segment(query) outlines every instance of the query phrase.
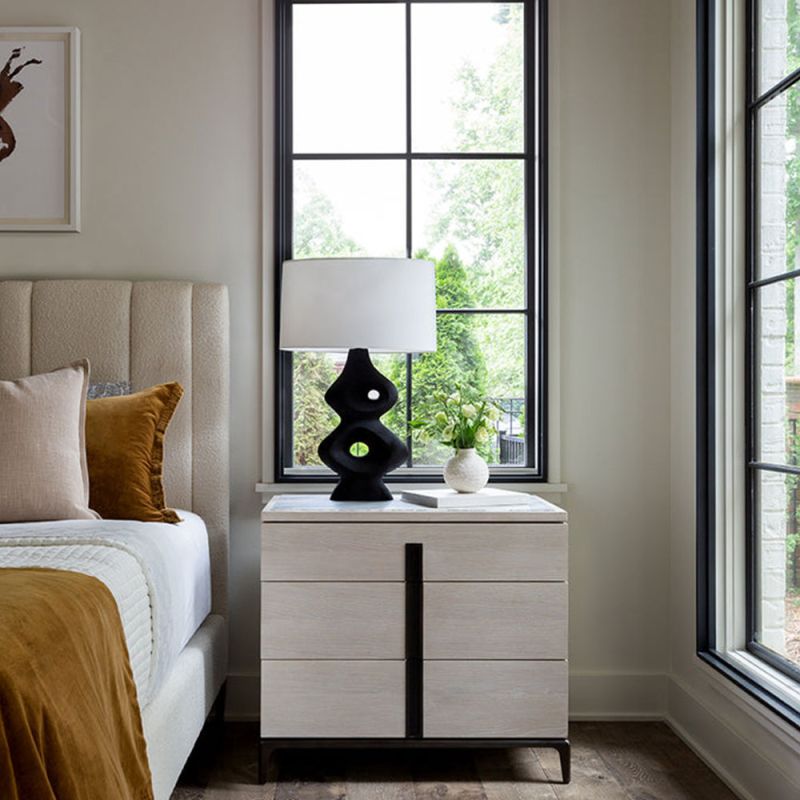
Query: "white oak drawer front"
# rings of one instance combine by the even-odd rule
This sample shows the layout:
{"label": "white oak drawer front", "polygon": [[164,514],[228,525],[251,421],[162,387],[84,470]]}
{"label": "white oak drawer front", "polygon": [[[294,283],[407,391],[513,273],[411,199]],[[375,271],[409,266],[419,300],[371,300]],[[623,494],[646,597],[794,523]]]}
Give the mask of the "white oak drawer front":
{"label": "white oak drawer front", "polygon": [[262,528],[261,580],[266,581],[366,581],[403,581],[405,573],[404,539],[394,526],[383,524],[339,524],[326,522],[322,524],[308,523],[271,523]]}
{"label": "white oak drawer front", "polygon": [[563,581],[567,578],[568,541],[566,524],[527,524],[521,523],[472,525],[464,524],[441,524],[428,526],[424,542],[423,579],[429,581]]}
{"label": "white oak drawer front", "polygon": [[262,528],[261,580],[269,581],[403,581],[405,576],[405,543],[423,544],[423,578],[430,581],[563,581],[567,575],[567,525],[562,523],[486,523],[479,525],[467,523],[442,523],[423,526],[414,524],[388,523],[345,524],[344,523],[267,523]]}
{"label": "white oak drawer front", "polygon": [[405,666],[403,661],[261,661],[261,737],[383,737],[402,738],[405,734]]}
{"label": "white oak drawer front", "polygon": [[424,583],[423,620],[423,654],[425,659],[564,659],[567,654],[568,588],[566,583],[451,583]]}
{"label": "white oak drawer front", "polygon": [[423,699],[424,737],[546,738],[565,737],[567,732],[568,679],[566,661],[440,661],[424,663]]}
{"label": "white oak drawer front", "polygon": [[405,655],[405,586],[400,583],[372,583],[301,582],[297,583],[262,583],[261,614],[261,658],[272,659],[403,659]]}

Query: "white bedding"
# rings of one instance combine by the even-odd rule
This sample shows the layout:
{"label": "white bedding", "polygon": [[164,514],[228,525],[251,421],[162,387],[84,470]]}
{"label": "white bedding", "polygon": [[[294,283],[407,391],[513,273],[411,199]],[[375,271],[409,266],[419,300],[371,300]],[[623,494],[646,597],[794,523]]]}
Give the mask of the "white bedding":
{"label": "white bedding", "polygon": [[210,567],[207,531],[202,519],[191,512],[179,511],[182,522],[177,525],[110,520],[85,520],[27,523],[0,524],[0,567],[42,566],[81,572],[101,579],[114,595],[119,609],[141,706],[145,707],[158,690],[178,655],[209,613],[211,608]]}

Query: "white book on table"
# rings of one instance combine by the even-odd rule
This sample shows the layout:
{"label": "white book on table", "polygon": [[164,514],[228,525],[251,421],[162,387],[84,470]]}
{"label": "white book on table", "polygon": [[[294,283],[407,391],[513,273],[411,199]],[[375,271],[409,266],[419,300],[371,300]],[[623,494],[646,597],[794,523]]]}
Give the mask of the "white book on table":
{"label": "white book on table", "polygon": [[402,501],[435,508],[456,508],[517,505],[530,505],[530,495],[520,492],[491,488],[486,488],[474,493],[460,493],[448,488],[437,488],[402,492]]}

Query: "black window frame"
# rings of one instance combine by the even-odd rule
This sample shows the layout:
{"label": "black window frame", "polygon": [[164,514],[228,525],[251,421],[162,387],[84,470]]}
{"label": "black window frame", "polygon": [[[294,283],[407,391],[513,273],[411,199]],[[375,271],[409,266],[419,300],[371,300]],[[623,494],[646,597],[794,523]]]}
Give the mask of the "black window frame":
{"label": "black window frame", "polygon": [[[736,665],[725,653],[717,649],[716,634],[717,617],[716,484],[716,281],[717,255],[715,243],[717,212],[715,201],[717,168],[716,159],[716,0],[697,0],[696,15],[697,47],[696,258],[696,393],[696,645],[698,657],[796,728],[800,728],[800,710]],[[787,472],[786,466],[764,464],[756,460],[757,435],[756,322],[758,287],[793,276],[786,272],[774,278],[757,280],[756,224],[757,206],[757,112],[767,101],[800,80],[800,69],[768,91],[757,95],[758,0],[746,0],[745,155],[745,242],[745,398],[745,537],[746,649],[756,657],[795,680],[800,680],[800,669],[756,641],[758,580],[757,477],[761,471]]]}
{"label": "black window frame", "polygon": [[[515,160],[523,162],[525,186],[526,309],[440,309],[436,313],[501,314],[524,314],[528,321],[526,336],[526,419],[535,421],[526,433],[526,464],[490,468],[490,481],[506,483],[526,482],[543,483],[547,481],[548,384],[547,380],[548,284],[547,278],[548,232],[547,188],[548,184],[548,0],[507,0],[522,3],[525,9],[523,37],[524,61],[524,149],[523,153],[415,152],[411,149],[411,45],[410,16],[412,3],[493,2],[500,5],[506,0],[276,0],[276,61],[275,302],[275,456],[274,471],[276,483],[317,483],[329,481],[329,474],[321,468],[304,474],[293,473],[292,353],[279,350],[281,265],[292,256],[292,181],[294,160],[359,160],[404,159],[406,163],[406,255],[411,257],[411,172],[413,161],[428,159],[467,160]],[[297,5],[335,5],[344,3],[398,3],[406,6],[406,147],[404,153],[312,153],[294,154],[292,148],[292,6]],[[441,481],[441,471],[426,469],[424,465],[402,473],[389,473],[387,481],[401,483]],[[406,356],[406,386],[411,387],[411,355]]]}

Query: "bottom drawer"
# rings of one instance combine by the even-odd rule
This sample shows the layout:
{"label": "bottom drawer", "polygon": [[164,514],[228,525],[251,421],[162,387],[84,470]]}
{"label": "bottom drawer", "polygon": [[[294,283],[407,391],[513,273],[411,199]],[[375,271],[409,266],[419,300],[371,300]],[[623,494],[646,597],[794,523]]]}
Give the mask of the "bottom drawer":
{"label": "bottom drawer", "polygon": [[424,664],[423,687],[424,736],[434,738],[482,737],[489,738],[553,738],[567,736],[568,692],[567,662],[563,661],[428,661]]}
{"label": "bottom drawer", "polygon": [[370,737],[403,737],[405,733],[405,661],[302,661],[261,661],[261,737],[330,737],[347,738]]}

